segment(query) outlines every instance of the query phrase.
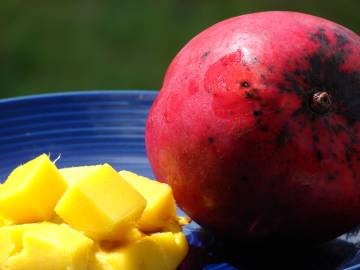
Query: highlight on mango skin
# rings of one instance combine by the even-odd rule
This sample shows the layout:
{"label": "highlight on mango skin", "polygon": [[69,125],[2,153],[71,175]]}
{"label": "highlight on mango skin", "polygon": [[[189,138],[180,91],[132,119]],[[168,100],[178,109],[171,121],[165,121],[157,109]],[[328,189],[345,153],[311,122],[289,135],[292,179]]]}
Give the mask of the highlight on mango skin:
{"label": "highlight on mango skin", "polygon": [[110,270],[175,270],[187,255],[189,246],[181,227],[189,222],[186,218],[176,217],[176,205],[171,188],[166,184],[154,181],[125,170],[118,172],[108,164],[64,168],[58,169],[47,155],[43,154],[14,169],[0,187],[0,270]]}

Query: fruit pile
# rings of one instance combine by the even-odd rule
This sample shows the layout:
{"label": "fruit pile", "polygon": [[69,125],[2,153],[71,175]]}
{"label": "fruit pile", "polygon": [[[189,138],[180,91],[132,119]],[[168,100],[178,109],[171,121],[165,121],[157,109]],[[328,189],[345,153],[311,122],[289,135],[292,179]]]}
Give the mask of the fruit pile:
{"label": "fruit pile", "polygon": [[4,184],[0,185],[0,270],[61,270],[65,269],[80,270],[175,270],[186,255],[188,250],[187,240],[182,231],[181,225],[186,223],[186,219],[176,217],[176,207],[171,188],[167,185],[137,175],[127,171],[116,172],[109,164],[58,169],[48,156],[44,154],[12,170]]}

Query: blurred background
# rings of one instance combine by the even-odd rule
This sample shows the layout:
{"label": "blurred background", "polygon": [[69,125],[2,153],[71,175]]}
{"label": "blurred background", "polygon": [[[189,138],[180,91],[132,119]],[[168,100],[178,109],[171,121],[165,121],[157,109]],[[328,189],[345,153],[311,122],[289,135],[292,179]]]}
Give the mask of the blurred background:
{"label": "blurred background", "polygon": [[104,89],[159,89],[167,66],[180,48],[199,32],[213,24],[226,18],[251,12],[269,10],[291,10],[309,13],[330,19],[346,26],[360,34],[360,0],[329,1],[325,0],[299,1],[291,0],[283,1],[205,0],[140,0],[136,1],[126,0],[87,1],[83,0],[63,1],[35,1],[1,0],[0,8],[0,98],[49,92]]}

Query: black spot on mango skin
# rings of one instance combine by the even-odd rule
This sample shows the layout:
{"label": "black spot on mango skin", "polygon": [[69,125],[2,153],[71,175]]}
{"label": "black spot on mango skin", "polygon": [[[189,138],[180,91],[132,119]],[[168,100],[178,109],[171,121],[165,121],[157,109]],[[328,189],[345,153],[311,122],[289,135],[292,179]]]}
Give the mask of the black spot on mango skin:
{"label": "black spot on mango skin", "polygon": [[315,134],[313,136],[313,141],[314,143],[318,143],[320,140],[319,136]]}
{"label": "black spot on mango skin", "polygon": [[349,127],[353,127],[355,124],[357,119],[351,118],[347,118],[347,124]]}
{"label": "black spot on mango skin", "polygon": [[326,176],[326,181],[330,182],[334,182],[337,178],[339,174],[339,172],[337,171],[333,172],[329,172]]}
{"label": "black spot on mango skin", "polygon": [[249,180],[247,176],[241,176],[240,179],[241,182],[247,182]]}
{"label": "black spot on mango skin", "polygon": [[335,35],[337,44],[338,47],[342,47],[349,43],[349,41],[345,36],[340,33],[336,33]]}
{"label": "black spot on mango skin", "polygon": [[301,106],[301,107],[294,111],[291,115],[292,118],[295,118],[304,113],[306,109],[305,110],[304,106]]}
{"label": "black spot on mango skin", "polygon": [[254,113],[252,114],[256,117],[257,117],[261,115],[262,115],[262,111],[256,110],[252,112]]}
{"label": "black spot on mango skin", "polygon": [[259,90],[257,88],[253,88],[245,92],[245,98],[250,99],[257,100],[261,100],[261,97],[257,94],[259,94]]}
{"label": "black spot on mango skin", "polygon": [[[360,73],[356,72],[348,73],[341,70],[341,64],[345,61],[347,53],[341,51],[340,53],[330,58],[323,60],[324,56],[320,55],[315,55],[310,58],[310,62],[312,67],[312,72],[304,74],[304,78],[307,83],[314,85],[314,88],[321,89],[325,89],[332,97],[333,105],[330,111],[344,115],[348,120],[360,120],[360,92],[358,91],[360,84]],[[318,83],[314,81],[318,79]]]}
{"label": "black spot on mango skin", "polygon": [[249,82],[248,81],[244,81],[241,83],[241,87],[245,88],[249,88],[250,86]]}
{"label": "black spot on mango skin", "polygon": [[346,151],[345,154],[345,159],[349,164],[351,161],[351,153],[348,151]]}
{"label": "black spot on mango skin", "polygon": [[295,69],[294,72],[295,75],[301,75],[301,70],[299,69]]}
{"label": "black spot on mango skin", "polygon": [[358,178],[357,177],[357,173],[354,167],[354,166],[352,158],[352,154],[350,148],[351,150],[351,145],[346,145],[348,146],[344,146],[347,148],[345,152],[345,160],[349,169],[351,172],[354,179]]}
{"label": "black spot on mango skin", "polygon": [[280,147],[286,144],[286,143],[290,138],[289,128],[287,124],[285,124],[280,130],[278,134],[275,139],[275,142],[278,147]]}
{"label": "black spot on mango skin", "polygon": [[251,92],[249,91],[245,93],[245,98],[249,99],[253,99],[254,98],[254,94]]}
{"label": "black spot on mango skin", "polygon": [[267,78],[264,74],[261,74],[260,77],[263,85],[267,88],[269,86],[269,82]]}
{"label": "black spot on mango skin", "polygon": [[264,132],[268,132],[269,130],[269,128],[267,126],[263,125],[259,125],[259,127],[260,131]]}
{"label": "black spot on mango skin", "polygon": [[325,29],[321,28],[319,28],[318,32],[314,33],[313,33],[310,35],[312,40],[321,44],[321,48],[323,49],[327,49],[329,46],[329,40],[326,35],[325,32],[326,32]]}
{"label": "black spot on mango skin", "polygon": [[[332,144],[338,135],[347,135],[349,144],[344,144],[344,161],[355,180],[357,175],[355,171],[357,159],[352,157],[354,154],[348,149],[354,149],[359,141],[354,125],[360,120],[360,71],[354,70],[344,69],[343,66],[352,55],[353,51],[347,46],[350,42],[345,36],[338,33],[337,30],[327,30],[320,28],[318,31],[309,35],[310,41],[319,46],[315,52],[304,56],[302,60],[302,65],[293,64],[294,69],[283,72],[283,80],[278,86],[279,94],[294,94],[298,96],[301,101],[301,106],[292,113],[291,117],[295,119],[307,119],[306,125],[315,125],[310,128],[313,130],[312,141],[313,141],[314,157],[317,162],[322,162],[326,156],[338,161],[341,157],[335,153],[332,149],[328,149],[328,153],[320,151],[317,145],[321,143],[316,129],[318,124],[314,123],[322,123],[324,128],[328,131],[327,137]],[[326,91],[331,95],[332,101],[331,106],[327,112],[322,114],[312,111],[310,105],[311,98],[317,91]],[[276,141],[277,145],[281,146],[286,139],[289,139],[289,135],[285,131],[280,129]],[[331,114],[341,115],[345,118],[346,123],[333,122]],[[333,181],[337,176],[330,172],[327,181]],[[317,121],[320,117],[321,122]]]}
{"label": "black spot on mango skin", "polygon": [[[327,91],[331,96],[334,102],[329,111],[344,115],[347,119],[360,120],[360,91],[358,91],[360,84],[360,71],[343,71],[342,66],[352,52],[344,46],[347,42],[345,37],[336,32],[334,33],[327,32],[321,28],[317,32],[310,35],[311,41],[317,44],[320,44],[319,49],[310,55],[305,55],[303,61],[308,63],[305,69],[301,69],[297,67],[293,70],[287,71],[283,73],[285,83],[278,86],[280,92],[296,93],[303,101],[304,112],[309,110],[309,101],[311,96],[316,91]],[[335,35],[338,41],[330,43],[328,35]]]}
{"label": "black spot on mango skin", "polygon": [[[283,93],[290,93],[294,91],[289,87],[286,86],[282,84],[280,84],[279,83],[278,88],[280,94]],[[291,80],[286,80],[289,81]]]}
{"label": "black spot on mango skin", "polygon": [[214,137],[209,136],[208,139],[208,141],[210,144],[214,142],[215,138],[214,140]]}
{"label": "black spot on mango skin", "polygon": [[350,139],[351,144],[357,146],[359,146],[360,141],[359,141],[357,133],[355,129],[350,129],[352,128],[348,129],[348,133],[347,133]]}
{"label": "black spot on mango skin", "polygon": [[275,66],[271,65],[267,68],[269,72],[269,73],[273,73],[274,71],[274,67]]}
{"label": "black spot on mango skin", "polygon": [[326,116],[324,117],[323,118],[323,123],[324,127],[328,130],[331,135],[332,135],[333,130],[329,120]]}
{"label": "black spot on mango skin", "polygon": [[339,124],[336,124],[336,125],[332,127],[332,129],[336,135],[337,135],[345,131],[346,130],[345,127]]}
{"label": "black spot on mango skin", "polygon": [[207,58],[210,53],[210,51],[207,51],[203,53],[201,57],[203,60],[207,59]]}
{"label": "black spot on mango skin", "polygon": [[317,161],[321,162],[324,158],[323,155],[323,153],[318,149],[316,149],[316,157]]}
{"label": "black spot on mango skin", "polygon": [[357,179],[357,173],[352,164],[350,167],[349,165],[349,169],[351,170],[353,178],[356,179]]}

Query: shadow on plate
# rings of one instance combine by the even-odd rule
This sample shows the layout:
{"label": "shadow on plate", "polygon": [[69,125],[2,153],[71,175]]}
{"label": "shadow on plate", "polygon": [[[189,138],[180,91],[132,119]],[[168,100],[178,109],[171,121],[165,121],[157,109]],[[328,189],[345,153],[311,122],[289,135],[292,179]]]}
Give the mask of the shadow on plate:
{"label": "shadow on plate", "polygon": [[316,247],[298,248],[279,247],[274,249],[268,248],[253,249],[249,250],[241,249],[237,246],[233,244],[226,244],[217,240],[209,233],[201,229],[196,229],[187,234],[190,245],[190,251],[187,257],[179,268],[179,270],[232,270],[237,269],[244,270],[267,269],[318,270],[325,270],[342,269],[345,264],[355,257],[359,249],[355,243],[344,239],[337,239]]}

